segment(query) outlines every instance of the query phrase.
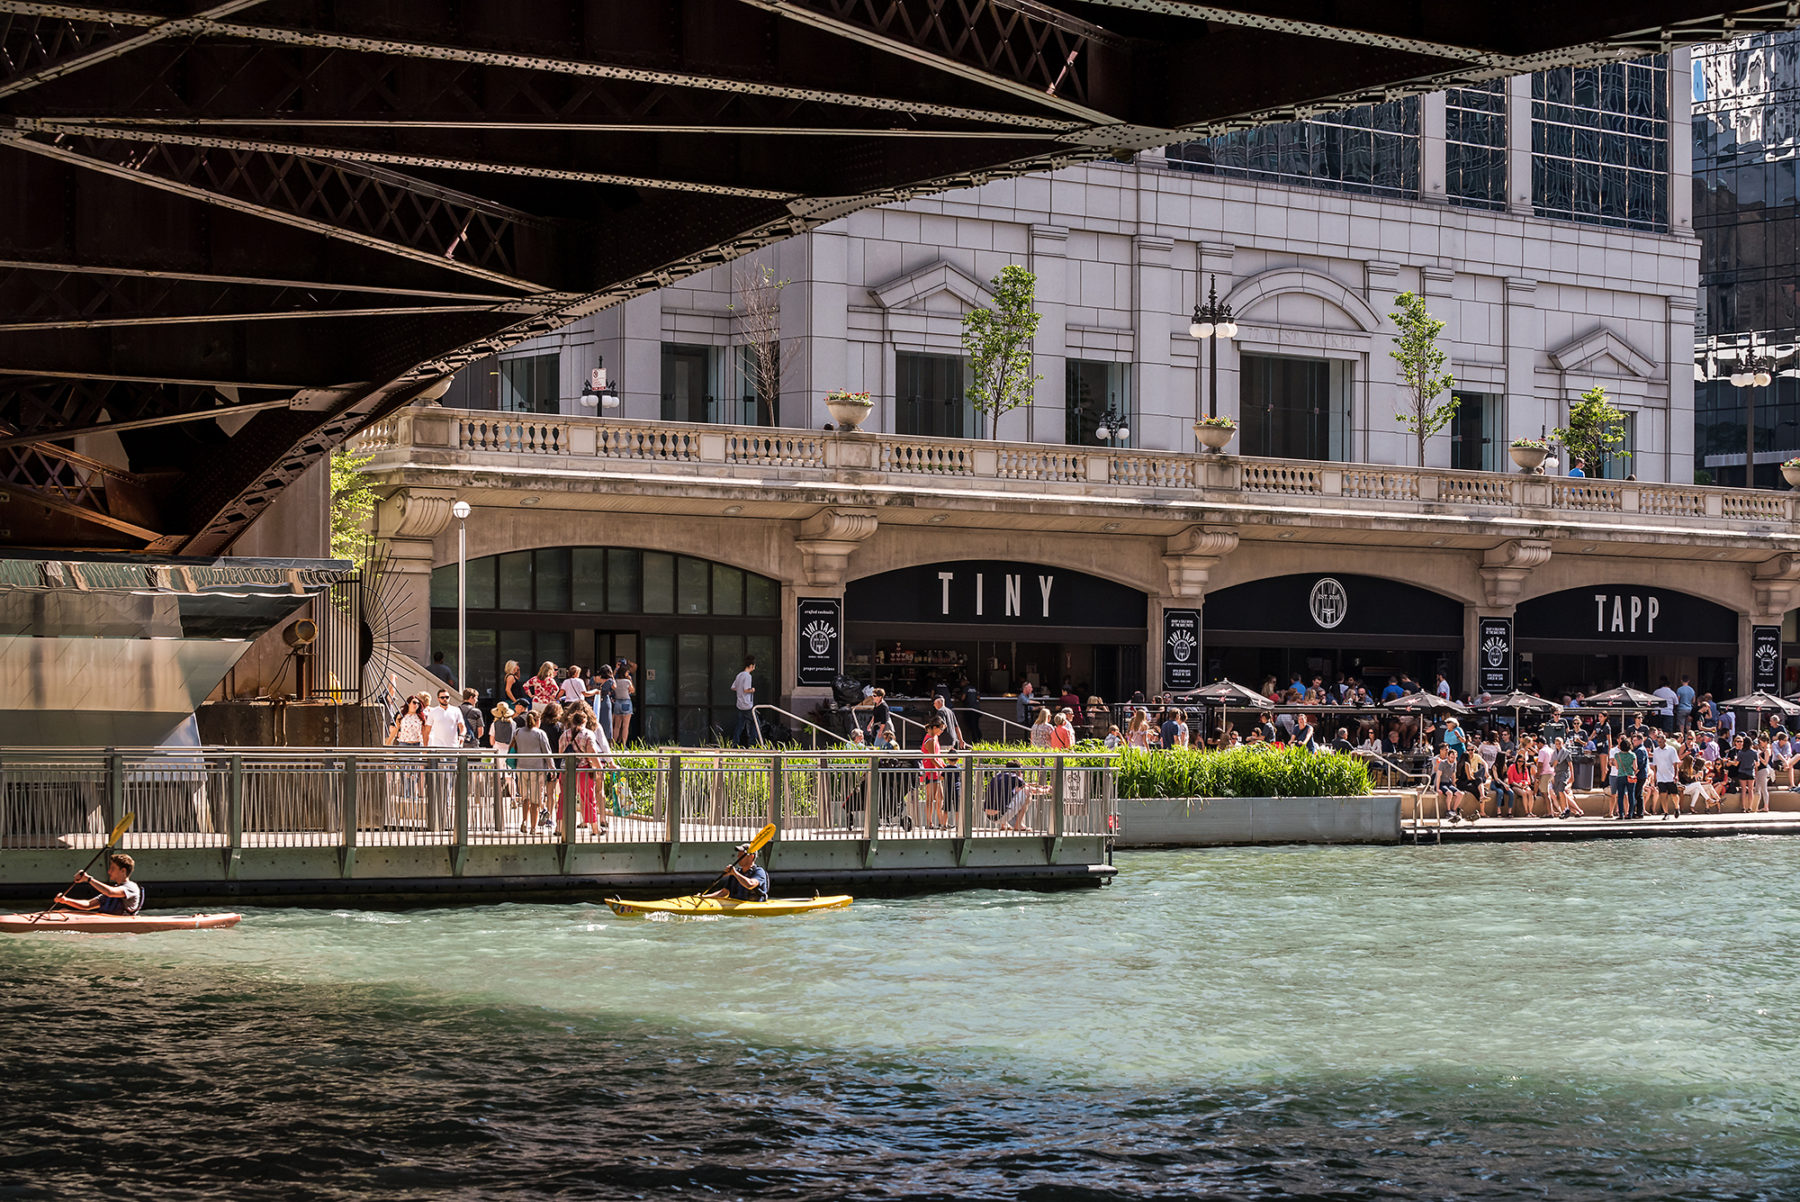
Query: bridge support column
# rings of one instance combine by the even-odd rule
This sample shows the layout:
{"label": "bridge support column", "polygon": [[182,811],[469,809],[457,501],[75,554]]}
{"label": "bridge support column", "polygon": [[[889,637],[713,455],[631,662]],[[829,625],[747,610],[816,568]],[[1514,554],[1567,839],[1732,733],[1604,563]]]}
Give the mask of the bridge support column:
{"label": "bridge support column", "polygon": [[382,590],[388,612],[381,615],[370,615],[379,637],[383,626],[392,633],[394,649],[424,665],[430,663],[430,581],[434,558],[433,539],[450,521],[454,494],[447,490],[402,488],[383,500],[376,511],[376,537],[386,546],[390,584]]}

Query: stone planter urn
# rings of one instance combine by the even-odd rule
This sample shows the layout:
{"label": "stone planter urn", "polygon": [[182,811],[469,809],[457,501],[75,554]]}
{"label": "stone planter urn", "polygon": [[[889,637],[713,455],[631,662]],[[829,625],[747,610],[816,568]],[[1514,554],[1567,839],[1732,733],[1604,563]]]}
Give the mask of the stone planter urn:
{"label": "stone planter urn", "polygon": [[1783,477],[1790,487],[1800,489],[1800,460],[1791,460],[1782,464],[1780,469]]}
{"label": "stone planter urn", "polygon": [[827,396],[825,404],[835,424],[841,431],[854,431],[864,422],[874,406],[866,394],[832,394]]}
{"label": "stone planter urn", "polygon": [[1194,425],[1194,430],[1197,440],[1207,449],[1214,452],[1222,451],[1234,438],[1236,431],[1235,425],[1212,424],[1197,421]]}
{"label": "stone planter urn", "polygon": [[1509,449],[1509,454],[1513,462],[1525,473],[1535,473],[1540,469],[1549,452],[1546,448],[1513,445]]}

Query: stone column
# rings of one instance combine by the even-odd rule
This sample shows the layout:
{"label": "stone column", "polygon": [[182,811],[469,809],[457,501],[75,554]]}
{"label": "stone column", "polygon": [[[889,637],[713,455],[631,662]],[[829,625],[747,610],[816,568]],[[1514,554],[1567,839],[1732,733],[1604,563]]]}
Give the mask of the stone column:
{"label": "stone column", "polygon": [[1447,163],[1446,130],[1447,94],[1437,90],[1421,97],[1420,199],[1432,202],[1447,202]]}
{"label": "stone column", "polygon": [[[783,292],[782,337],[803,337],[796,370],[783,375],[783,424],[817,429],[830,419],[823,406],[824,394],[836,388],[856,388],[848,373],[847,310],[850,290],[847,281],[847,237],[841,224],[813,230],[802,238],[803,252],[783,259],[784,264],[797,260],[802,265]],[[872,431],[893,430],[894,404],[891,389],[877,386],[874,407],[863,427]],[[892,348],[883,346],[882,352],[891,362]]]}
{"label": "stone column", "polygon": [[622,363],[609,359],[610,375],[619,382],[621,407],[613,412],[620,416],[640,420],[660,420],[662,415],[662,332],[660,291],[628,299],[622,307],[621,325]]}
{"label": "stone column", "polygon": [[1753,596],[1752,612],[1739,615],[1738,693],[1751,691],[1753,679],[1751,628],[1760,625],[1782,627],[1786,612],[1800,605],[1800,553],[1776,555],[1751,569]]}
{"label": "stone column", "polygon": [[[1452,347],[1458,338],[1458,326],[1453,298],[1454,269],[1434,266],[1421,268],[1421,292],[1430,315],[1446,322],[1446,327],[1441,336],[1442,345]],[[1445,429],[1427,440],[1426,450],[1427,466],[1448,468],[1451,461],[1450,429]],[[1442,394],[1433,401],[1434,405],[1443,403],[1450,398]],[[1454,374],[1456,365],[1453,359],[1447,365]]]}
{"label": "stone column", "polygon": [[[785,707],[802,716],[814,705],[830,696],[830,687],[801,687],[796,683],[799,639],[796,605],[800,597],[844,599],[850,557],[878,528],[877,513],[871,509],[829,508],[818,511],[799,525],[795,544],[801,555],[802,572],[800,581],[784,583],[782,591],[782,615],[779,686]],[[847,610],[842,614],[846,628],[851,616]]]}
{"label": "stone column", "polygon": [[430,660],[430,580],[435,558],[433,538],[448,526],[455,497],[451,490],[402,488],[381,501],[375,513],[375,535],[386,547],[388,558],[387,570],[392,582],[383,592],[390,600],[385,615],[369,615],[378,637],[385,631],[391,632],[395,649],[425,666]]}
{"label": "stone column", "polygon": [[1401,284],[1399,264],[1372,260],[1365,264],[1365,300],[1373,310],[1384,317],[1382,330],[1372,337],[1366,369],[1367,386],[1362,405],[1352,405],[1353,431],[1360,433],[1365,443],[1359,457],[1363,462],[1411,465],[1416,452],[1411,433],[1393,419],[1399,405],[1397,367],[1389,353],[1393,345],[1393,326],[1385,318],[1393,309],[1396,296],[1406,288]]}
{"label": "stone column", "polygon": [[[1691,294],[1684,293],[1669,297],[1667,304],[1667,348],[1665,354],[1665,371],[1668,384],[1667,427],[1664,433],[1665,447],[1663,480],[1672,483],[1686,483],[1693,479],[1693,470],[1699,466],[1695,459],[1695,381],[1691,366],[1695,344],[1696,298]],[[1647,478],[1639,466],[1640,478]]]}
{"label": "stone column", "polygon": [[1067,227],[1049,224],[1032,224],[1029,235],[1029,268],[1036,276],[1036,309],[1041,316],[1034,341],[1034,372],[1042,377],[1035,387],[1032,405],[1002,419],[1001,432],[1006,439],[1061,444],[1065,438],[1067,331],[1066,313],[1067,277],[1066,263]]}
{"label": "stone column", "polygon": [[1179,450],[1190,444],[1184,436],[1190,423],[1184,412],[1171,412],[1172,376],[1170,333],[1178,305],[1171,262],[1173,240],[1164,236],[1141,234],[1134,238],[1133,257],[1134,279],[1133,318],[1138,379],[1134,383],[1135,394],[1144,401],[1137,408],[1131,445],[1142,449]]}
{"label": "stone column", "polygon": [[1163,614],[1168,609],[1193,609],[1201,611],[1201,644],[1197,649],[1203,672],[1205,652],[1203,605],[1211,570],[1238,546],[1240,533],[1233,527],[1192,526],[1166,540],[1162,562],[1166,573],[1163,592],[1150,596],[1146,656],[1146,693],[1151,696],[1161,691],[1164,649],[1162,642]]}
{"label": "stone column", "polygon": [[1531,163],[1532,127],[1531,75],[1521,74],[1509,78],[1506,83],[1507,149],[1507,210],[1512,213],[1528,216],[1534,212]]}
{"label": "stone column", "polygon": [[1669,155],[1668,202],[1670,233],[1680,235],[1693,234],[1692,191],[1692,140],[1691,125],[1692,95],[1691,48],[1679,47],[1670,51],[1667,77],[1670,87]]}
{"label": "stone column", "polygon": [[1505,281],[1505,342],[1504,346],[1505,424],[1501,432],[1502,447],[1519,437],[1540,437],[1540,429],[1556,425],[1535,393],[1537,360],[1544,343],[1544,321],[1535,301],[1536,281],[1509,276]]}

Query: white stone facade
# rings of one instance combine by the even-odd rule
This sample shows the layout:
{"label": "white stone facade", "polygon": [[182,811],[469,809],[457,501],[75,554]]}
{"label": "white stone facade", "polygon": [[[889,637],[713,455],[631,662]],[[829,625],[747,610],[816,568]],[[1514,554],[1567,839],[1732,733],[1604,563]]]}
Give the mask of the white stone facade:
{"label": "white stone facade", "polygon": [[[781,297],[783,336],[799,354],[784,372],[781,423],[816,428],[827,420],[822,395],[833,387],[870,392],[877,401],[867,429],[896,433],[896,353],[961,354],[960,319],[1003,265],[1020,263],[1035,272],[1041,322],[1034,347],[1041,380],[1034,406],[1005,416],[997,433],[1015,441],[1064,442],[1065,359],[1129,363],[1134,448],[1191,450],[1190,424],[1205,405],[1204,347],[1187,333],[1190,312],[1213,278],[1240,322],[1240,337],[1219,347],[1219,412],[1238,415],[1240,355],[1247,352],[1347,363],[1349,422],[1334,459],[1405,466],[1417,460],[1413,440],[1398,422],[1390,311],[1397,292],[1417,291],[1446,326],[1443,339],[1459,389],[1505,400],[1489,466],[1505,470],[1505,441],[1543,434],[1566,420],[1570,400],[1597,383],[1636,421],[1631,471],[1645,481],[1693,480],[1693,334],[1698,245],[1692,234],[1685,151],[1671,155],[1671,233],[1651,234],[1532,217],[1527,192],[1503,212],[1220,178],[1172,168],[1157,154],[1129,164],[1090,165],[856,213],[767,251],[761,260],[790,282]],[[518,348],[507,357],[559,350],[564,413],[583,413],[574,399],[598,354],[621,385],[623,406],[609,415],[652,420],[662,417],[662,345],[670,342],[717,347],[723,377],[743,339],[733,311],[733,267],[720,267]],[[1423,194],[1442,196],[1442,102],[1435,96],[1424,104]],[[1427,450],[1428,467],[1451,463],[1450,436],[1440,432]]]}

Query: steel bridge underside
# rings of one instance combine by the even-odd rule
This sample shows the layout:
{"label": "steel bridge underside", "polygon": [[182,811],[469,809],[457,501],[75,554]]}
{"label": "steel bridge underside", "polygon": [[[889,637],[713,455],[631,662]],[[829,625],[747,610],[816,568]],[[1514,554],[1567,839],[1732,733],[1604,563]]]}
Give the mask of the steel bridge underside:
{"label": "steel bridge underside", "polygon": [[354,433],[470,361],[866,206],[1416,92],[1570,63],[1639,55],[1794,24],[1800,0],[1719,8],[1720,0],[1374,2],[1370,0],[1067,0],[149,0],[88,4],[0,1],[0,545],[210,556],[224,550],[291,481]]}

